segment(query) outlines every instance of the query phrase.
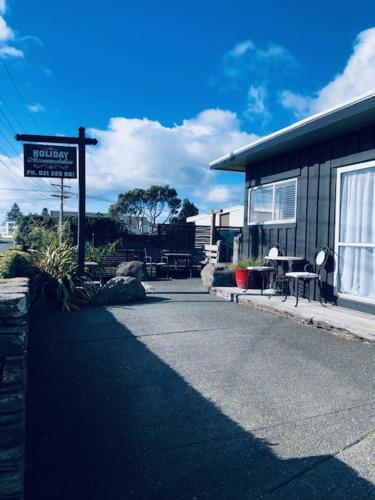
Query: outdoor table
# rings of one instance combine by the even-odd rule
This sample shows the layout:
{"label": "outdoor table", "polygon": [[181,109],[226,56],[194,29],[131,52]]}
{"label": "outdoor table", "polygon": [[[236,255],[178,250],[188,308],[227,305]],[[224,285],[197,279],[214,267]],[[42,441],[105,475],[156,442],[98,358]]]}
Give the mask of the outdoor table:
{"label": "outdoor table", "polygon": [[174,263],[175,268],[177,271],[178,266],[176,262],[179,259],[183,259],[185,263],[184,269],[185,267],[188,271],[190,268],[190,263],[191,253],[181,252],[166,252],[161,254],[167,258],[167,268],[168,278],[169,276],[169,270],[171,266],[171,261],[175,262]]}
{"label": "outdoor table", "polygon": [[85,261],[84,264],[84,268],[85,272],[87,272],[90,277],[91,274],[92,278],[94,275],[92,274],[97,267],[98,267],[98,263],[93,261]]}
{"label": "outdoor table", "polygon": [[305,260],[303,257],[293,256],[288,256],[280,255],[272,258],[268,256],[264,257],[265,262],[266,261],[274,262],[278,265],[282,265],[283,267],[283,274],[276,274],[273,288],[275,292],[284,292],[285,287],[285,283],[290,281],[285,280],[285,272],[286,272],[283,265],[285,263],[287,265],[294,262],[301,262]]}
{"label": "outdoor table", "polygon": [[302,261],[305,259],[301,257],[289,256],[278,256],[274,258],[272,258],[267,256],[263,258],[265,259],[264,260],[279,262],[287,262]]}
{"label": "outdoor table", "polygon": [[189,253],[183,253],[171,252],[167,252],[162,254],[168,257],[189,257],[192,255]]}
{"label": "outdoor table", "polygon": [[93,261],[85,261],[84,266],[89,269],[90,269],[94,268],[98,266],[98,263]]}
{"label": "outdoor table", "polygon": [[249,266],[248,265],[247,270],[257,272],[261,274],[261,295],[263,295],[263,293],[265,286],[265,276],[270,274],[274,272],[273,268],[269,266]]}

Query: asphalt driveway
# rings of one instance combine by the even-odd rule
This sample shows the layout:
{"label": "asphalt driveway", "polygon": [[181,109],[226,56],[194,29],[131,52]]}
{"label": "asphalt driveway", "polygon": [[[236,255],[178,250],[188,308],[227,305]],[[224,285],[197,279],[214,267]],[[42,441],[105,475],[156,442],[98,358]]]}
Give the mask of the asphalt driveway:
{"label": "asphalt driveway", "polygon": [[30,333],[26,489],[27,500],[230,499],[283,498],[288,499],[375,498],[375,346],[343,339],[321,331],[212,297],[202,290],[198,279],[155,283],[157,290],[146,302],[127,307],[89,308],[69,314],[47,314],[34,318]]}

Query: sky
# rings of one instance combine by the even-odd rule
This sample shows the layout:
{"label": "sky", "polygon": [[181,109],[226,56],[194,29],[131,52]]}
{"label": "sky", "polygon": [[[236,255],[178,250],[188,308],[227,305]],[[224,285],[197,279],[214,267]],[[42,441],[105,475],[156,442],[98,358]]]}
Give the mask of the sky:
{"label": "sky", "polygon": [[[14,132],[39,133],[51,135],[74,135],[79,126],[85,126],[89,135],[98,139],[99,144],[87,150],[87,210],[105,212],[120,192],[134,188],[167,183],[176,188],[181,198],[188,197],[203,211],[243,203],[243,175],[239,173],[214,173],[207,168],[209,162],[297,120],[372,90],[375,86],[375,9],[371,1],[344,2],[336,0],[299,1],[295,0],[256,2],[248,0],[215,1],[191,0],[187,2],[139,0],[135,2],[87,0],[67,0],[58,3],[44,0],[0,0],[0,221],[15,200],[24,213],[39,212],[44,208],[58,209],[58,199],[51,197],[53,188],[49,179],[23,179],[22,146],[14,140]],[[66,204],[67,209],[76,210],[78,199],[74,195]],[[73,194],[77,192],[77,181],[68,181]]]}

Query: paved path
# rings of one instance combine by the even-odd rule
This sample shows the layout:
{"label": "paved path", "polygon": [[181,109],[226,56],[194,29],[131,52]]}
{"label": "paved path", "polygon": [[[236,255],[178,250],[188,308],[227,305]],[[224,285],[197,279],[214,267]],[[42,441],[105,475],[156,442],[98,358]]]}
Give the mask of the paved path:
{"label": "paved path", "polygon": [[342,339],[307,326],[303,326],[212,297],[200,289],[198,280],[177,280],[156,284],[158,291],[147,302],[128,307],[86,309],[72,314],[50,314],[35,322],[30,334],[28,442],[27,451],[27,500],[230,499],[284,498],[289,499],[335,499],[375,498],[375,350],[374,346]]}

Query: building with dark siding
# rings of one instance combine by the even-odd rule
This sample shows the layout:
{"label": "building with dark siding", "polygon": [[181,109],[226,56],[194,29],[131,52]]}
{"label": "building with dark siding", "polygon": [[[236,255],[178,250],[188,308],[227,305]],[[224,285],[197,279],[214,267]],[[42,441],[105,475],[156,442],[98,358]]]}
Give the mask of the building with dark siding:
{"label": "building with dark siding", "polygon": [[[269,244],[279,244],[285,254],[304,258],[304,265],[308,262],[314,263],[315,249],[322,244],[332,249],[331,263],[326,270],[322,292],[326,300],[345,306],[375,313],[375,92],[307,118],[258,140],[210,163],[210,169],[246,173],[245,181],[243,251],[245,257],[263,256]],[[311,287],[311,298],[318,299],[319,289]]]}

